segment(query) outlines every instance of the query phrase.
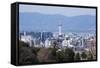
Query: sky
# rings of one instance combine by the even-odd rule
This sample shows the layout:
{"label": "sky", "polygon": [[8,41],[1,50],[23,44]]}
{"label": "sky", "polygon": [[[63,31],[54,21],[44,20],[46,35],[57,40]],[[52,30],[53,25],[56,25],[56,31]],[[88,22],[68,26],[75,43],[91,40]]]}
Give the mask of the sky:
{"label": "sky", "polygon": [[[85,24],[82,24],[84,27],[82,28],[85,28],[85,25],[87,25],[86,27],[88,27],[87,30],[90,29],[96,30],[95,29],[95,24],[94,26],[95,22],[96,11],[95,9],[87,8],[83,8],[67,7],[62,7],[52,6],[54,7],[50,6],[46,6],[32,5],[26,5],[20,4],[19,7],[19,16],[20,16],[19,18],[20,30],[26,31],[30,30],[33,31],[31,30],[36,31],[44,31],[42,30],[51,31],[57,31],[58,24],[57,24],[60,20],[62,24],[63,22],[62,26],[64,24],[63,28],[64,28],[64,31],[70,30],[74,30],[74,28],[82,30],[85,30],[80,28],[82,27],[78,28],[76,27],[82,25],[80,24],[83,23]],[[76,25],[74,27],[73,23],[76,23]],[[75,22],[72,21],[73,20],[75,19]],[[79,24],[77,24],[76,22],[79,22]],[[72,24],[68,23],[71,22],[72,22]],[[40,27],[39,25],[41,25],[41,29]],[[65,28],[66,26],[69,28]],[[87,23],[88,23],[89,23],[88,26]],[[78,18],[73,18],[76,17]],[[60,19],[59,21],[57,20]],[[48,28],[51,27],[53,28]],[[72,18],[74,19],[71,19]],[[84,19],[81,19],[82,18]],[[77,21],[78,20],[80,21]],[[88,21],[85,21],[86,20]],[[54,25],[51,25],[52,24]],[[69,24],[71,25],[68,25]],[[94,25],[91,25],[92,24]]]}
{"label": "sky", "polygon": [[95,15],[95,9],[82,8],[68,7],[62,7],[52,6],[54,7],[50,6],[46,6],[32,5],[20,5],[19,10],[20,8],[19,12],[29,12],[27,13],[32,12],[37,12],[45,14],[58,14],[66,16],[71,16],[84,15]]}

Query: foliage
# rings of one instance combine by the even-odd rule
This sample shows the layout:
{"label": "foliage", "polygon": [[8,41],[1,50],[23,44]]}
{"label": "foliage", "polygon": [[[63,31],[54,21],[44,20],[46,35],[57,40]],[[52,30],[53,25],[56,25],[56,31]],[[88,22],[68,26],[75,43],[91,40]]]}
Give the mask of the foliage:
{"label": "foliage", "polygon": [[33,64],[38,62],[38,60],[35,53],[33,53],[32,49],[30,47],[29,48],[27,44],[21,41],[19,41],[19,56],[18,54],[19,58],[19,64],[23,64],[21,65],[26,64]]}
{"label": "foliage", "polygon": [[74,51],[70,48],[66,48],[65,50],[65,54],[64,61],[74,61],[74,55],[75,55]]}
{"label": "foliage", "polygon": [[85,59],[87,58],[87,54],[84,52],[82,52],[81,56],[84,60]]}
{"label": "foliage", "polygon": [[[56,48],[44,48],[32,47],[28,47],[28,44],[21,41],[19,41],[19,56],[18,54],[19,58],[19,64],[32,64],[39,63],[43,62],[41,63],[48,62],[65,62],[63,61],[68,62],[66,61],[70,62],[68,61],[74,61],[74,54],[75,56],[73,49],[69,48],[62,49],[59,51],[58,52],[58,48],[54,47]],[[79,59],[79,56],[78,58],[79,55],[77,55],[77,59]]]}
{"label": "foliage", "polygon": [[33,52],[32,54],[32,50],[30,48],[26,47],[23,47],[19,49],[19,64],[31,64],[39,62],[38,61],[36,56]]}
{"label": "foliage", "polygon": [[74,55],[75,55],[73,50],[71,48],[67,48],[63,50],[62,50],[58,52],[57,51],[56,58],[57,56],[57,61],[62,62],[62,61],[66,61],[71,62],[69,61],[74,61]]}
{"label": "foliage", "polygon": [[88,55],[87,56],[88,61],[89,60],[93,60],[93,56],[91,52],[89,51]]}
{"label": "foliage", "polygon": [[23,42],[24,41],[19,41],[19,48],[26,47],[28,47],[28,44]]}
{"label": "foliage", "polygon": [[64,59],[64,52],[62,51],[58,51],[56,54],[56,59],[58,62],[62,62]]}
{"label": "foliage", "polygon": [[35,55],[37,55],[37,54],[41,48],[35,47],[31,48],[30,48]]}
{"label": "foliage", "polygon": [[80,61],[80,54],[78,53],[76,53],[74,60],[76,61]]}

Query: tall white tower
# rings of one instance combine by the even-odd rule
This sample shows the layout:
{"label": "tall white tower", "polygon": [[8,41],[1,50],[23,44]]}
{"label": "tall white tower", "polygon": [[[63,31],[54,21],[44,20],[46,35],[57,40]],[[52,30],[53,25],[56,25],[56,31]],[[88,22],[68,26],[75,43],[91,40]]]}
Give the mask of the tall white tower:
{"label": "tall white tower", "polygon": [[84,47],[84,39],[82,37],[82,47]]}
{"label": "tall white tower", "polygon": [[41,40],[42,38],[42,31],[41,33]]}
{"label": "tall white tower", "polygon": [[63,34],[62,33],[61,31],[62,29],[62,25],[60,23],[58,26],[59,31],[59,35]]}
{"label": "tall white tower", "polygon": [[24,36],[26,36],[26,32],[24,32]]}

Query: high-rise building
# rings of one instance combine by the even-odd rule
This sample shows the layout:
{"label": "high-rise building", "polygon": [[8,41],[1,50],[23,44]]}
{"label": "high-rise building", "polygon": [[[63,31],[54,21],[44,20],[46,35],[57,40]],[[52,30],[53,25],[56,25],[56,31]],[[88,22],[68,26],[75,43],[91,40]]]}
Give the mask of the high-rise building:
{"label": "high-rise building", "polygon": [[62,33],[62,24],[60,24],[58,25],[59,35],[63,34]]}

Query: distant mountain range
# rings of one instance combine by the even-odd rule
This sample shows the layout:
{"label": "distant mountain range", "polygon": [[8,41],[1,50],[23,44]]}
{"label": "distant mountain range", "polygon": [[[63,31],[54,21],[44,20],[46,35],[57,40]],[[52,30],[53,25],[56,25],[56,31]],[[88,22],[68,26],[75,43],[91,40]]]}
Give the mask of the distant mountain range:
{"label": "distant mountain range", "polygon": [[61,24],[62,24],[62,30],[63,32],[72,31],[79,31],[84,32],[85,31],[86,32],[91,31],[95,31],[96,29],[95,30],[96,24],[96,17],[94,16],[88,15],[84,15],[69,17],[65,16],[56,14],[54,15],[45,14],[37,13],[21,13],[18,15],[20,16],[19,19],[20,24],[19,22],[20,30],[21,31],[47,31],[54,32],[58,31],[58,25]]}

